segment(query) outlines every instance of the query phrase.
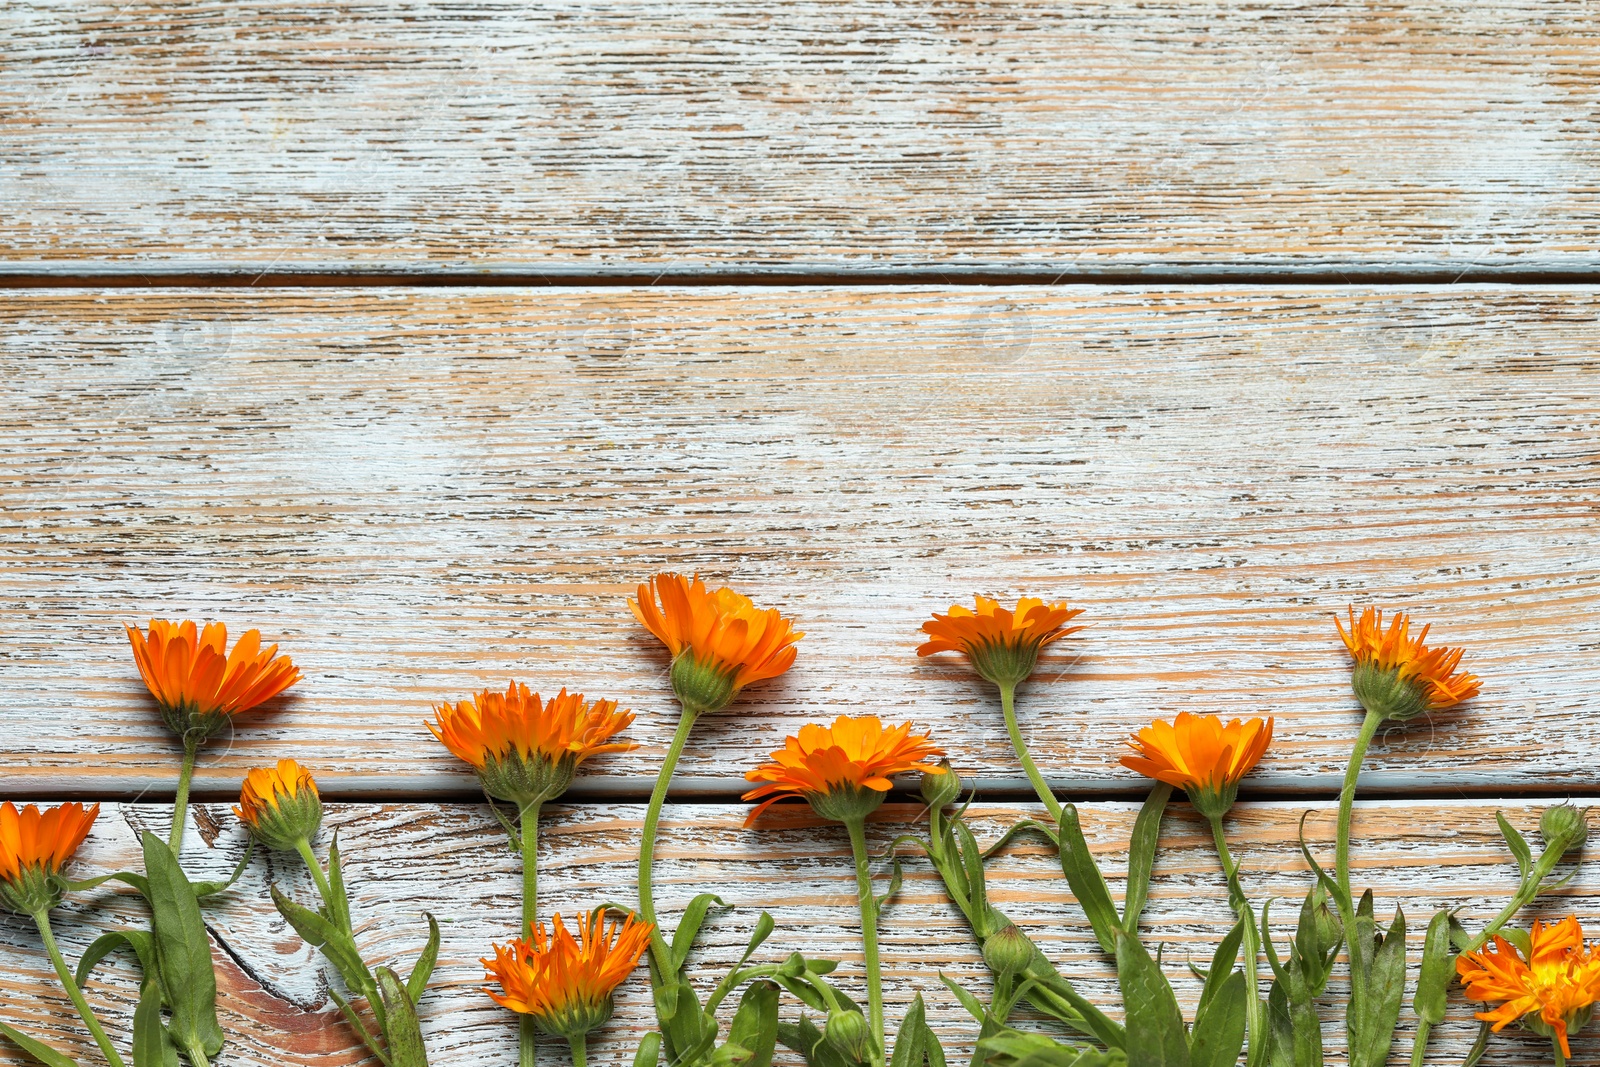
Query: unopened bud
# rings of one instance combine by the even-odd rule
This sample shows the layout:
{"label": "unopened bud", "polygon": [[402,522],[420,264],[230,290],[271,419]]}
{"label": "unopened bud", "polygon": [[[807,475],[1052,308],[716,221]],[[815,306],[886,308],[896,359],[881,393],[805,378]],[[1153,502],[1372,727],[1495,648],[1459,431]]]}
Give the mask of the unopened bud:
{"label": "unopened bud", "polygon": [[1588,830],[1587,818],[1588,808],[1579,808],[1568,802],[1545,809],[1540,818],[1540,831],[1547,849],[1553,849],[1562,854],[1582,847],[1586,841]]}
{"label": "unopened bud", "polygon": [[924,772],[921,779],[920,790],[921,796],[930,807],[941,808],[955,801],[961,793],[962,784],[957,774],[951,770],[948,759],[940,759],[939,772]]}
{"label": "unopened bud", "polygon": [[1312,919],[1315,941],[1315,949],[1321,955],[1325,955],[1333,950],[1342,940],[1342,925],[1338,917],[1330,906],[1328,894],[1323,886],[1319,885],[1313,890],[1311,897]]}
{"label": "unopened bud", "polygon": [[1016,974],[1026,970],[1033,961],[1036,948],[1014,923],[1008,923],[984,940],[982,951],[983,958],[988,967],[998,975]]}
{"label": "unopened bud", "polygon": [[824,1032],[824,1038],[831,1048],[845,1058],[847,1062],[864,1063],[868,1061],[871,1044],[871,1036],[868,1022],[860,1011],[841,1010],[831,1012],[827,1019]]}

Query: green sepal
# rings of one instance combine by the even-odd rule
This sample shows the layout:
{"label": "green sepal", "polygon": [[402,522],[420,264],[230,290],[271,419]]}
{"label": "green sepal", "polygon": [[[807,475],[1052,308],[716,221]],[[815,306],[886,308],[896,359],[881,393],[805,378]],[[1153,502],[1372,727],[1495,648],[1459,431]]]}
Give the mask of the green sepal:
{"label": "green sepal", "polygon": [[1130,838],[1124,910],[1120,926],[1127,932],[1135,932],[1148,895],[1148,889],[1159,839],[1161,820],[1173,788],[1165,783],[1157,783],[1140,809]]}
{"label": "green sepal", "polygon": [[1126,1052],[1130,1063],[1143,1067],[1191,1067],[1187,1036],[1181,1011],[1166,977],[1138,939],[1119,930],[1115,943],[1118,978],[1126,1013]]}
{"label": "green sepal", "polygon": [[75,1061],[38,1041],[5,1024],[0,1023],[0,1034],[39,1063],[49,1067],[79,1067]]}
{"label": "green sepal", "polygon": [[1060,864],[1072,892],[1088,918],[1102,950],[1110,955],[1118,955],[1118,938],[1122,930],[1104,878],[1094,861],[1082,833],[1075,804],[1063,804],[1060,823]]}
{"label": "green sepal", "polygon": [[414,965],[405,983],[407,992],[413,1004],[419,1002],[436,965],[440,942],[440,930],[434,915],[424,912],[430,928],[429,938],[423,951]]}
{"label": "green sepal", "polygon": [[751,984],[742,995],[730,1025],[728,1043],[744,1050],[747,1055],[741,1062],[741,1067],[770,1067],[777,1042],[779,987],[770,981],[759,981]]}
{"label": "green sepal", "polygon": [[162,998],[159,981],[152,976],[142,982],[140,996],[133,1016],[131,1045],[133,1067],[179,1067],[178,1052],[162,1020]]}
{"label": "green sepal", "polygon": [[374,971],[377,987],[385,1009],[383,1031],[391,1064],[395,1067],[427,1067],[427,1058],[414,1001],[391,967],[381,966]]}
{"label": "green sepal", "polygon": [[347,936],[326,916],[297,903],[283,893],[275,885],[270,887],[271,897],[279,913],[307,943],[319,950],[333,965],[352,993],[360,993],[369,988],[373,980],[369,971]]}
{"label": "green sepal", "polygon": [[147,930],[130,930],[109,932],[96,939],[83,954],[76,969],[75,980],[80,987],[84,987],[95,966],[114,950],[124,946],[132,949],[138,959],[144,976],[159,983],[158,969],[152,933]]}
{"label": "green sepal", "polygon": [[171,848],[148,830],[141,835],[152,917],[153,944],[164,1002],[171,1011],[169,1029],[173,1040],[181,1049],[199,1049],[209,1058],[221,1050],[225,1039],[216,1015],[216,985],[209,939],[194,891]]}

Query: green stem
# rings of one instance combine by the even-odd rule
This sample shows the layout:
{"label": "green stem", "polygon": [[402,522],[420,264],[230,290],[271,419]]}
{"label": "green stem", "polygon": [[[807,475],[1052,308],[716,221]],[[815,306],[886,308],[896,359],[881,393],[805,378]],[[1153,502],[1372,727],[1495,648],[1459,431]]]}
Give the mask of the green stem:
{"label": "green stem", "polygon": [[1528,877],[1508,904],[1484,929],[1469,942],[1463,952],[1474,952],[1479,950],[1523,908],[1532,902],[1538,895],[1538,888],[1563,857],[1553,854],[1553,850],[1546,850],[1536,861]]}
{"label": "green stem", "polygon": [[1553,1061],[1554,1067],[1565,1067],[1566,1059],[1563,1053],[1559,1040],[1552,1038],[1553,1054]]}
{"label": "green stem", "polygon": [[573,1067],[586,1067],[586,1035],[579,1034],[569,1039],[572,1057]]}
{"label": "green stem", "polygon": [[638,867],[638,889],[641,917],[657,928],[652,934],[652,954],[663,979],[670,981],[672,972],[670,952],[657,920],[651,877],[656,836],[662,807],[675,769],[698,715],[685,706],[651,795],[642,831]]}
{"label": "green stem", "polygon": [[999,686],[1004,720],[1016,754],[1037,794],[1055,822],[1059,826],[1062,808],[1029,754],[1019,729],[1015,709],[1015,684]]}
{"label": "green stem", "polygon": [[101,1026],[67,965],[51,929],[47,911],[41,910],[32,914],[44,945],[62,985],[97,1044],[112,1067],[124,1067],[124,1063]]}
{"label": "green stem", "polygon": [[[360,959],[359,954],[355,949],[353,933],[341,902],[336,901],[331,884],[307,839],[301,838],[295,842],[295,849],[312,876],[324,907],[324,912],[334,923],[354,954]],[[350,991],[365,996],[381,1031],[386,1027],[386,1014],[381,997],[374,981],[368,972],[360,983],[361,989]]]}
{"label": "green stem", "polygon": [[1341,897],[1337,902],[1346,931],[1354,931],[1354,907],[1350,881],[1350,865],[1349,856],[1353,801],[1360,769],[1369,746],[1383,717],[1370,709],[1364,719],[1347,765],[1340,797],[1336,841],[1335,874]]}
{"label": "green stem", "polygon": [[188,799],[198,750],[199,740],[186,734],[183,740],[184,749],[174,806],[173,818],[169,836],[169,845],[175,855],[180,854],[186,826]]}
{"label": "green stem", "polygon": [[[320,896],[330,916],[340,915],[338,904],[334,901],[331,886],[320,864],[312,850],[308,840],[303,838],[295,842],[295,848],[313,877]],[[343,933],[350,934],[348,929]]]}
{"label": "green stem", "polygon": [[209,1067],[209,1062],[202,1048],[196,1044],[190,1044],[183,1047],[183,1051],[191,1063],[191,1067]]}
{"label": "green stem", "polygon": [[[531,940],[537,921],[537,857],[539,816],[541,804],[536,802],[522,809],[519,820],[519,835],[521,846],[523,886],[521,908],[522,938]],[[519,1018],[519,1067],[535,1067],[536,1057],[537,1029],[532,1016],[522,1014]]]}
{"label": "green stem", "polygon": [[1424,1060],[1430,1036],[1432,1024],[1424,1019],[1419,1019],[1413,1043],[1413,1049],[1410,1063],[1411,1067],[1425,1067]]}
{"label": "green stem", "polygon": [[1256,928],[1254,916],[1243,890],[1239,875],[1239,865],[1232,859],[1226,838],[1221,815],[1209,819],[1217,852],[1227,880],[1230,902],[1237,919],[1243,923],[1242,946],[1249,992],[1246,1002],[1246,1015],[1248,1038],[1248,1052],[1246,1062],[1249,1067],[1259,1063],[1265,1051],[1267,1021],[1264,1006],[1259,995],[1259,932]]}
{"label": "green stem", "polygon": [[845,821],[850,838],[854,860],[858,891],[858,902],[861,919],[868,990],[871,1032],[875,1041],[873,1056],[874,1063],[882,1064],[885,1033],[877,923],[877,908],[870,868],[864,829],[864,819],[858,818]]}

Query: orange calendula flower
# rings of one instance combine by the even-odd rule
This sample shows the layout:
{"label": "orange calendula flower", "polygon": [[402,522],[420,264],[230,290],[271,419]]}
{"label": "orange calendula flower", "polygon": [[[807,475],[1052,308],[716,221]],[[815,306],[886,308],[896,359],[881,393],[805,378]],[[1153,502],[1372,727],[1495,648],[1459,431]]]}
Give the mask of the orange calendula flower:
{"label": "orange calendula flower", "polygon": [[1368,607],[1357,617],[1353,606],[1349,608],[1349,630],[1335,617],[1336,626],[1354,661],[1351,684],[1363,708],[1385,719],[1410,719],[1423,712],[1448,708],[1479,693],[1480,679],[1458,669],[1464,650],[1424,645],[1430,626],[1425,626],[1413,638],[1409,632],[1411,621],[1405,613],[1397,612],[1388,628],[1384,629],[1382,610]]}
{"label": "orange calendula flower", "polygon": [[787,737],[784,749],[772,753],[772,761],[746,773],[747,781],[762,783],[743,796],[744,801],[763,800],[747,817],[746,825],[752,824],[767,807],[786,797],[803,797],[821,817],[843,822],[862,820],[882,803],[895,775],[916,771],[937,775],[944,769],[928,761],[944,754],[926,735],[912,734],[909,722],[886,730],[876,716],[855,717],[839,716],[830,727],[816,724],[803,725],[798,736]]}
{"label": "orange calendula flower", "polygon": [[605,923],[598,912],[578,918],[576,939],[567,929],[559,912],[555,915],[548,934],[542,922],[533,929],[533,940],[516,939],[506,946],[494,945],[495,958],[481,960],[487,970],[486,979],[496,980],[504,991],[485,990],[496,1002],[516,1012],[532,1016],[542,1030],[571,1039],[581,1037],[606,1022],[613,1012],[612,992],[630,974],[649,945],[654,927],[630,915],[624,920]]}
{"label": "orange calendula flower", "polygon": [[749,598],[725,587],[709,591],[699,577],[689,578],[673,573],[660,573],[638,588],[637,599],[628,603],[637,620],[666,645],[672,655],[671,681],[675,692],[688,711],[697,714],[726,707],[743,687],[757,681],[773,678],[788,670],[796,658],[795,644],[804,636],[776,609],[757,609]]}
{"label": "orange calendula flower", "polygon": [[1600,996],[1600,947],[1585,948],[1581,929],[1575,917],[1569,917],[1549,927],[1536,921],[1530,934],[1531,950],[1528,961],[1502,937],[1496,936],[1493,947],[1460,955],[1455,963],[1468,1000],[1502,1003],[1491,1011],[1477,1013],[1476,1018],[1491,1022],[1496,1033],[1514,1021],[1557,1042],[1564,1058],[1572,1055],[1567,1039],[1589,1020],[1595,1002]]}
{"label": "orange calendula flower", "polygon": [[77,803],[66,803],[46,812],[33,804],[19,809],[11,801],[0,805],[0,903],[18,913],[36,915],[52,909],[60,901],[60,886],[52,883],[86,838],[99,812],[98,803],[87,809]]}
{"label": "orange calendula flower", "polygon": [[617,701],[601,700],[586,701],[582,694],[569,694],[565,688],[546,701],[523,684],[512,682],[503,694],[487,689],[468,701],[435,705],[436,722],[427,724],[434,736],[459,758],[474,766],[489,795],[527,807],[557,797],[569,787],[577,766],[595,754],[631,750],[635,744],[610,740],[635,720],[631,711],[618,711]]}
{"label": "orange calendula flower", "polygon": [[1235,719],[1224,725],[1219,717],[1180,712],[1173,723],[1159,720],[1136,733],[1128,742],[1136,754],[1121,757],[1122,765],[1161,782],[1186,790],[1195,808],[1208,817],[1220,817],[1234,805],[1240,780],[1258,763],[1272,740],[1274,718]]}
{"label": "orange calendula flower", "polygon": [[946,615],[936,614],[921,627],[931,638],[916,650],[919,657],[953,651],[966,654],[978,675],[1003,688],[1018,685],[1033,672],[1040,648],[1084,628],[1064,625],[1082,613],[1082,609],[1070,609],[1065,602],[1048,603],[1033,597],[1021,597],[1014,609],[1007,609],[994,600],[977,595],[975,610],[953,604]]}
{"label": "orange calendula flower", "polygon": [[278,656],[276,644],[262,649],[259,630],[247,630],[229,653],[226,628],[222,623],[209,623],[200,631],[192,620],[179,623],[151,619],[147,635],[131,624],[126,628],[139,671],[160,706],[165,723],[189,745],[203,741],[223,727],[231,718],[276,696],[301,679],[301,673],[287,656]]}
{"label": "orange calendula flower", "polygon": [[288,851],[309,843],[321,825],[322,809],[318,791],[311,773],[291,759],[282,759],[273,767],[252,769],[247,774],[235,814],[247,825],[254,836],[269,848]]}

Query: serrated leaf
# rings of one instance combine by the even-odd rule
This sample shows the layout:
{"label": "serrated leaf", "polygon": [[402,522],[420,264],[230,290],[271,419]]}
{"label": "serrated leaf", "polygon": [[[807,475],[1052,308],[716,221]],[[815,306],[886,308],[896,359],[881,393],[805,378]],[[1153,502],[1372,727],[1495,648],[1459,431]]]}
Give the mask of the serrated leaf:
{"label": "serrated leaf", "polygon": [[430,928],[429,939],[406,981],[406,990],[413,1004],[417,1003],[424,992],[436,964],[440,943],[440,930],[437,922],[431,913],[424,913]]}
{"label": "serrated leaf", "polygon": [[1124,910],[1121,925],[1126,932],[1135,933],[1146,899],[1159,839],[1161,820],[1173,788],[1165,783],[1157,783],[1141,807],[1130,838]]}
{"label": "serrated leaf", "polygon": [[770,982],[760,981],[751,984],[743,994],[731,1022],[728,1041],[747,1051],[742,1067],[770,1067],[777,1042],[779,987]]}
{"label": "serrated leaf", "polygon": [[1082,833],[1075,804],[1063,804],[1060,825],[1060,864],[1071,890],[1087,917],[1103,952],[1116,956],[1121,927],[1104,878],[1095,863]]}
{"label": "serrated leaf", "polygon": [[[1138,939],[1119,930],[1115,944],[1118,976],[1126,1013],[1126,1052],[1129,1062],[1140,1067],[1191,1067],[1186,1031],[1182,1014],[1170,986],[1161,970]],[[1063,850],[1065,855],[1066,836],[1063,832]]]}
{"label": "serrated leaf", "polygon": [[164,1000],[171,1013],[169,1028],[173,1041],[182,1049],[198,1049],[210,1058],[222,1049],[224,1038],[216,1013],[216,986],[209,939],[194,892],[170,847],[147,830],[142,836],[146,876],[148,880],[154,950]]}

